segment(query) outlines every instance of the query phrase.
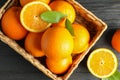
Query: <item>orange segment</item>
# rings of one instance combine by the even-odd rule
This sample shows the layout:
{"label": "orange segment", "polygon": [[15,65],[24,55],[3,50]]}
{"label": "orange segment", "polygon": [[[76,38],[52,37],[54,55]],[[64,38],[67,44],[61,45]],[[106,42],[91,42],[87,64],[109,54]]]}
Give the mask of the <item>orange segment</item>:
{"label": "orange segment", "polygon": [[91,73],[95,76],[99,78],[106,78],[110,76],[116,71],[118,63],[117,59],[114,53],[108,49],[104,48],[99,48],[101,49],[97,49],[92,52],[89,57],[87,63],[88,68]]}
{"label": "orange segment", "polygon": [[51,8],[46,4],[42,2],[38,1],[33,1],[35,2],[31,2],[24,6],[21,12],[20,16],[20,20],[22,24],[25,28],[26,29],[29,31],[34,32],[40,32],[51,26],[51,23],[48,23],[44,21],[40,18],[40,14],[46,11],[51,11]]}

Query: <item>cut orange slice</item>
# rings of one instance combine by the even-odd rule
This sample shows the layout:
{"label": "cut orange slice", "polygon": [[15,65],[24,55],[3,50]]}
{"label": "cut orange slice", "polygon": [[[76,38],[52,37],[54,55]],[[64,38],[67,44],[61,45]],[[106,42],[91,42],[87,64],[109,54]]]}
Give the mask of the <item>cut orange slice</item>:
{"label": "cut orange slice", "polygon": [[49,23],[45,21],[44,21],[40,18],[40,14],[46,11],[51,11],[51,8],[46,4],[42,2],[38,1],[34,1],[32,2],[31,2],[25,5],[22,9],[20,15],[20,19],[21,23],[24,27],[26,29],[29,31],[34,32],[40,32],[51,26],[51,23]]}
{"label": "cut orange slice", "polygon": [[106,78],[112,75],[112,73],[113,75],[116,70],[117,70],[118,64],[117,57],[115,55],[111,50],[104,48],[101,48],[94,50],[90,55],[88,58],[87,63],[88,68],[91,73],[95,76],[99,78]]}

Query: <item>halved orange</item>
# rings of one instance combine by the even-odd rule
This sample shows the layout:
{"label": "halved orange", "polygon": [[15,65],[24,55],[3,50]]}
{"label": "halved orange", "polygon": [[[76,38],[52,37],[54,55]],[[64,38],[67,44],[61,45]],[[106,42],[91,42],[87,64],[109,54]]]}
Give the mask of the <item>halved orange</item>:
{"label": "halved orange", "polygon": [[22,9],[20,15],[20,20],[25,29],[29,30],[27,31],[36,32],[40,32],[51,26],[51,23],[49,23],[45,21],[44,21],[40,18],[40,14],[46,11],[51,11],[51,8],[46,4],[42,2],[38,1],[35,1],[31,2],[25,5]]}
{"label": "halved orange", "polygon": [[116,56],[115,55],[111,50],[104,48],[100,48],[95,50],[90,54],[89,58],[88,56],[87,64],[88,68],[91,73],[95,76],[99,78],[106,78],[112,75],[113,73],[114,75],[114,73],[117,69],[118,65],[118,61]]}

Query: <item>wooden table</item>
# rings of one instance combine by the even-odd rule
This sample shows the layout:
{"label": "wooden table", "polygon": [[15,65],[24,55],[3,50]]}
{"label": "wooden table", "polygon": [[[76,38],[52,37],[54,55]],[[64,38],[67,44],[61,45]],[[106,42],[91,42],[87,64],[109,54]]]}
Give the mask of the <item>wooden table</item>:
{"label": "wooden table", "polygon": [[[0,80],[52,80],[49,78],[40,71],[33,66],[19,55],[9,47],[7,45],[0,41]],[[97,43],[91,50],[91,51],[97,48],[101,48],[102,47],[110,49],[115,53],[118,58],[119,62],[119,65],[118,70],[120,70],[120,54],[111,47],[111,39],[113,34],[117,28],[120,28],[120,0],[76,0],[80,3],[85,7],[92,12],[98,17],[108,24],[108,28],[105,32],[101,38]],[[90,74],[87,68],[86,63],[87,55],[86,57],[78,67],[73,73],[69,79],[70,80],[99,80],[99,79]],[[0,0],[0,6],[2,5],[5,0]]]}

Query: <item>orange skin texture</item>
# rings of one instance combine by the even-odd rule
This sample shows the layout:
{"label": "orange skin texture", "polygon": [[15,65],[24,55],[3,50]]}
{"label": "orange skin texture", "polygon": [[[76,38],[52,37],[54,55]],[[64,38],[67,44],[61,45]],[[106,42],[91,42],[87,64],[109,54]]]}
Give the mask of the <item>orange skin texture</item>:
{"label": "orange skin texture", "polygon": [[34,33],[30,32],[27,36],[25,40],[25,48],[29,53],[35,57],[43,57],[45,55],[41,48],[41,44],[40,41],[41,43],[41,38],[43,34],[43,32],[39,33]]}
{"label": "orange skin texture", "polygon": [[54,73],[57,74],[62,74],[66,72],[68,70],[72,63],[72,58],[73,57],[69,56],[63,59],[58,60],[54,60],[50,58],[46,58],[46,64],[49,70]]}
{"label": "orange skin texture", "polygon": [[23,28],[23,27],[20,22],[20,17],[19,17],[21,9],[20,7],[12,7],[8,9],[3,16],[1,22],[3,32],[9,37],[15,40],[19,40],[23,39],[26,35],[27,34],[27,30]]}
{"label": "orange skin texture", "polygon": [[50,27],[52,28],[48,28],[44,33],[41,40],[41,47],[44,52],[46,56],[52,59],[56,59],[55,58],[57,59],[64,58],[70,55],[71,55],[73,48],[73,43],[74,45],[73,41],[73,37],[72,36],[66,28],[62,27]]}
{"label": "orange skin texture", "polygon": [[116,30],[116,31],[113,36],[111,42],[112,47],[117,51],[120,53],[120,29]]}

